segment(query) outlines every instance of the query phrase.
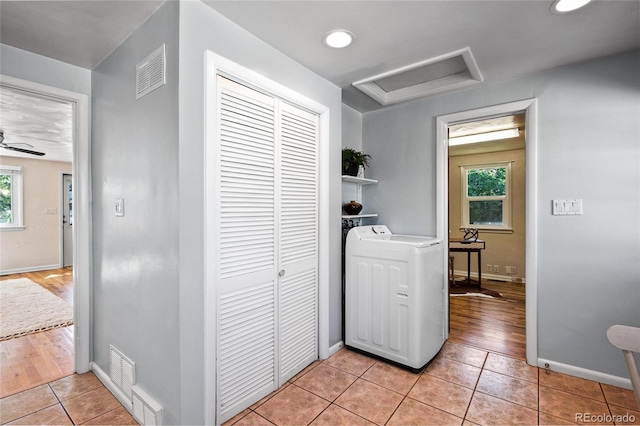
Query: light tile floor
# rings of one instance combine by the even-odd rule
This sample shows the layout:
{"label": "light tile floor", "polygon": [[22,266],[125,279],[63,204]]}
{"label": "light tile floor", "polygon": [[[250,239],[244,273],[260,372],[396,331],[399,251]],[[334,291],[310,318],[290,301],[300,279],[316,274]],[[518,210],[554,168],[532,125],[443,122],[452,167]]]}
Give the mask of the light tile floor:
{"label": "light tile floor", "polygon": [[[276,391],[233,418],[225,425],[435,425],[486,425],[539,424],[543,425],[582,424],[640,424],[640,408],[631,391],[529,366],[523,361],[456,343],[446,343],[439,355],[422,373],[416,374],[344,348],[327,360],[315,362]],[[46,424],[137,425],[135,421],[92,373],[74,375],[0,399],[0,424]]]}
{"label": "light tile floor", "polygon": [[228,421],[225,425],[389,425],[503,425],[524,424],[528,425],[599,424],[640,424],[640,409],[632,391],[529,366],[523,361],[460,344],[448,342],[432,363],[419,375],[344,348],[327,360],[315,362],[276,391]]}
{"label": "light tile floor", "polygon": [[0,399],[0,424],[31,425],[77,425],[81,424],[96,425],[134,425],[138,424],[128,412],[92,373],[88,373],[80,375],[73,375]]}

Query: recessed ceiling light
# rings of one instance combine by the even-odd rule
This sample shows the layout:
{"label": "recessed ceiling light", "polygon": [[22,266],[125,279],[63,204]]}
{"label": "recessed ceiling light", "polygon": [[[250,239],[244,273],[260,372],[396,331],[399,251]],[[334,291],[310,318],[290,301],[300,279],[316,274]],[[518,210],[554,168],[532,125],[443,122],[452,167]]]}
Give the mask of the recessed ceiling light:
{"label": "recessed ceiling light", "polygon": [[352,33],[346,30],[332,30],[324,37],[323,41],[326,46],[333,48],[343,48],[349,46],[353,41],[355,37]]}
{"label": "recessed ceiling light", "polygon": [[588,4],[592,0],[555,0],[552,5],[550,9],[551,12],[560,14],[570,12],[581,8]]}

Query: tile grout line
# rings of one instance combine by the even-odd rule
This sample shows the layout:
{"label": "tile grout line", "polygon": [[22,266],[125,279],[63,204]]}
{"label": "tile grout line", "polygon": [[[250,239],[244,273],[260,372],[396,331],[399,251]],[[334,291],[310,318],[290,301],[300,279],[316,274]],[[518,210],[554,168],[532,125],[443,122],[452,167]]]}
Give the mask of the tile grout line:
{"label": "tile grout line", "polygon": [[[465,411],[463,418],[463,424],[465,420],[466,421],[467,421],[467,417],[471,404],[476,393],[478,384],[479,384],[480,378],[484,369],[489,352],[488,351],[486,355],[481,367],[480,368],[480,372],[477,379],[472,392],[471,397]],[[469,419],[468,421],[472,423]]]}
{"label": "tile grout line", "polygon": [[[356,375],[341,369],[337,367],[332,366],[331,364],[326,364],[330,367],[335,368],[340,371],[350,374],[357,378],[342,392],[331,402],[329,406],[334,405],[339,408],[344,410],[354,415],[367,421],[371,421],[350,410],[335,403],[335,401],[348,391],[357,381],[359,379],[377,363],[376,359],[374,362],[359,375]],[[327,409],[325,408],[323,412]],[[365,380],[367,379],[362,379]]]}
{"label": "tile grout line", "polygon": [[[14,419],[10,420],[5,423],[2,423],[3,425],[8,423],[15,422],[15,421],[26,417],[44,410],[53,407],[58,404],[62,405],[60,401],[55,394],[55,392],[51,391],[58,402],[59,403],[55,403],[48,406],[42,407],[33,411],[20,416]],[[22,391],[23,393],[32,389],[28,389],[24,391]],[[49,385],[48,382],[46,385],[52,390]],[[9,397],[5,397],[1,399],[8,398]],[[38,386],[42,386],[44,385],[40,385]],[[18,393],[14,394],[15,395]],[[14,395],[9,395],[12,396]],[[65,412],[66,414],[66,409]]]}
{"label": "tile grout line", "polygon": [[62,401],[57,394],[49,382],[47,385],[53,394],[63,410],[72,424],[74,425],[76,424],[68,412]]}

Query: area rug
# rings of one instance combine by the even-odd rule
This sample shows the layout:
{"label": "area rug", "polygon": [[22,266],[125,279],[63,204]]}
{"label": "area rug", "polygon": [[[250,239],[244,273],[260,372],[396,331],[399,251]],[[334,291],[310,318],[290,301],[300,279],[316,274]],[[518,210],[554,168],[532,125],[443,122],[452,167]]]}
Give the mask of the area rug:
{"label": "area rug", "polygon": [[454,286],[450,286],[449,291],[450,296],[471,296],[493,298],[502,298],[502,296],[499,292],[483,288],[479,290],[477,285],[458,285]]}
{"label": "area rug", "polygon": [[24,335],[66,326],[73,324],[73,307],[66,302],[27,278],[20,278],[0,281],[0,340],[5,340]]}

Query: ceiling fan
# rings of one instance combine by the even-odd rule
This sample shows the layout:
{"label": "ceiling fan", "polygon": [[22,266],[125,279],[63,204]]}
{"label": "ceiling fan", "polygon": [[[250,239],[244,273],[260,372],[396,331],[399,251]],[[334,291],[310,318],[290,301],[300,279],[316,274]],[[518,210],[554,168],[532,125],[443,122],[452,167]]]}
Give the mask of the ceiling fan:
{"label": "ceiling fan", "polygon": [[0,147],[5,149],[28,154],[39,156],[44,156],[45,153],[17,147],[12,145],[25,145],[33,148],[33,146],[29,144],[25,143],[18,143],[10,144],[4,142],[4,132],[0,130]]}

